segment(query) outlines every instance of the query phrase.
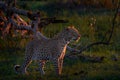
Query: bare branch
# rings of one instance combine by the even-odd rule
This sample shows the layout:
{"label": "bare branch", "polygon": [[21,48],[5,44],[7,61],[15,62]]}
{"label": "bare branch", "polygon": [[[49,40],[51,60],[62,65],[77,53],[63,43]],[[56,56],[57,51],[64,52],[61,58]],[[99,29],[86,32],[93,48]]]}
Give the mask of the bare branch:
{"label": "bare branch", "polygon": [[111,39],[114,31],[115,24],[116,20],[115,22],[118,12],[119,12],[120,4],[120,0],[118,4],[117,3],[117,8],[114,16],[112,22],[112,26],[111,31],[108,41],[109,43]]}
{"label": "bare branch", "polygon": [[10,19],[10,21],[15,27],[15,29],[22,30],[28,30],[32,31],[32,29],[30,25],[27,26],[23,25],[18,25],[14,20]]}
{"label": "bare branch", "polygon": [[[31,12],[31,11],[27,11],[28,10],[18,9],[18,8],[12,6],[12,7],[9,7],[7,5],[5,5],[5,3],[2,2],[0,2],[0,8],[3,12],[8,13],[8,16],[7,16],[8,17],[8,16],[12,16],[14,12],[14,14],[23,15],[23,16],[26,16],[32,20],[36,20],[36,18],[38,18],[39,17],[40,18],[40,12]],[[42,18],[39,20],[40,22],[38,22],[38,26],[41,30],[44,26],[49,25],[50,23],[66,23],[66,22],[69,22],[65,20],[57,20],[54,16],[53,18]],[[16,1],[14,0],[14,3],[16,3]],[[6,1],[9,1],[9,0]],[[11,1],[11,0],[10,1]]]}
{"label": "bare branch", "polygon": [[55,23],[53,24],[58,23],[67,23],[69,21],[67,20],[60,20],[55,18],[57,17],[52,17],[50,18],[42,18],[40,19],[39,28],[45,27],[46,26],[50,24],[51,23]]}
{"label": "bare branch", "polygon": [[[35,13],[25,10],[16,8],[17,7],[9,7],[6,5],[4,4],[6,3],[0,2],[0,9],[5,12],[7,12],[9,8],[9,11],[13,12],[11,13],[16,13],[17,14],[26,16],[31,19],[33,19],[31,20],[35,19],[35,17],[40,17],[40,13],[39,12]],[[8,1],[9,1],[10,0],[8,0]]]}

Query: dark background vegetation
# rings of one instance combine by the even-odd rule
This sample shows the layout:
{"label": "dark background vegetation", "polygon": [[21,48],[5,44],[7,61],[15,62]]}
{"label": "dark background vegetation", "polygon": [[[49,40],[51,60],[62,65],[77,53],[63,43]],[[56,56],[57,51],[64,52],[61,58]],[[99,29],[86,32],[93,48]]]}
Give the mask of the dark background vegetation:
{"label": "dark background vegetation", "polygon": [[[88,49],[81,53],[85,55],[101,57],[102,56],[106,58],[101,62],[99,64],[98,62],[94,63],[84,59],[78,58],[73,59],[65,58],[64,63],[63,72],[61,77],[57,78],[53,72],[54,72],[54,70],[51,63],[48,62],[46,65],[46,75],[42,76],[41,76],[39,72],[35,71],[35,70],[38,66],[34,61],[30,66],[28,70],[30,74],[29,76],[16,74],[13,68],[15,64],[22,64],[24,57],[24,52],[26,43],[30,40],[29,38],[25,38],[25,39],[20,36],[22,35],[18,33],[16,37],[11,37],[11,35],[7,35],[7,39],[0,39],[0,80],[52,80],[102,80],[119,80],[120,78],[120,12],[119,12],[115,21],[115,26],[112,38],[111,37],[110,45],[97,45]],[[22,0],[18,0],[17,3],[17,7],[22,9],[34,11],[40,11],[41,14],[43,18],[46,17],[56,17],[59,19],[64,19],[70,21],[67,23],[55,24],[51,24],[47,26],[44,27],[42,33],[46,36],[51,38],[52,37],[66,27],[70,25],[74,25],[79,31],[81,35],[81,40],[77,43],[73,43],[69,45],[73,47],[79,43],[79,45],[78,49],[91,43],[103,40],[103,37],[106,41],[107,40],[112,26],[112,22],[118,2],[118,0],[38,0],[26,1]],[[26,21],[29,20],[22,16]],[[104,37],[106,33],[106,37],[104,38]]]}

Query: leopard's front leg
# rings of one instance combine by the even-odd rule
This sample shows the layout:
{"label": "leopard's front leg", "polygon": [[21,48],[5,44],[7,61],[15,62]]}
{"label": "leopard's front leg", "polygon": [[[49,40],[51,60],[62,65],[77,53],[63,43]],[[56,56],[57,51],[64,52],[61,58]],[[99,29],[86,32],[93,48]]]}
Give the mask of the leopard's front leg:
{"label": "leopard's front leg", "polygon": [[63,63],[63,59],[61,58],[59,59],[58,60],[59,70],[59,74],[63,73],[62,72]]}
{"label": "leopard's front leg", "polygon": [[44,70],[44,66],[46,61],[44,60],[37,60],[39,66],[39,70],[42,76],[43,75],[45,74]]}
{"label": "leopard's front leg", "polygon": [[58,59],[54,59],[52,60],[55,71],[57,75],[61,75],[60,67],[59,60]]}

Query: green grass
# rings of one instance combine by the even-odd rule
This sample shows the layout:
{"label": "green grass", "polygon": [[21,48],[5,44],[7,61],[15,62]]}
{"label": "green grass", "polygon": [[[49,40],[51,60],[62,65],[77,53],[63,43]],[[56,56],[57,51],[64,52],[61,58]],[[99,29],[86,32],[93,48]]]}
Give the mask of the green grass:
{"label": "green grass", "polygon": [[[19,64],[21,65],[24,59],[24,54],[25,44],[30,40],[19,38],[21,37],[13,38],[9,37],[5,40],[0,39],[0,80],[120,80],[120,25],[119,27],[120,22],[120,18],[118,15],[117,17],[114,32],[111,40],[111,44],[107,46],[102,45],[98,46],[95,46],[89,49],[82,53],[82,54],[86,55],[97,56],[104,56],[105,58],[103,62],[99,63],[93,63],[89,61],[85,61],[80,59],[65,59],[64,61],[64,65],[62,74],[60,77],[56,77],[51,63],[49,61],[46,65],[46,74],[42,77],[39,72],[35,70],[38,66],[35,61],[28,67],[29,75],[24,75],[16,74],[13,68],[15,64]],[[82,11],[78,9],[73,9],[75,10],[69,9],[60,9],[57,14],[56,12],[56,8],[54,5],[53,7],[49,4],[45,2],[29,2],[29,4],[25,5],[28,7],[25,9],[33,10],[37,10],[37,9],[41,10],[41,11],[44,16],[41,17],[51,17],[55,16],[59,19],[65,19],[69,20],[69,22],[64,24],[51,24],[43,28],[43,34],[46,36],[51,38],[63,29],[68,26],[73,25],[77,28],[82,36],[79,42],[81,44],[80,47],[86,46],[87,45],[93,42],[100,41],[103,39],[105,33],[108,32],[105,39],[106,40],[108,39],[109,33],[108,31],[111,29],[112,25],[112,19],[114,14],[112,13],[115,13],[111,11],[99,10],[95,10],[89,11],[91,10]],[[117,61],[113,61],[111,57],[115,55],[117,56],[119,60]],[[31,4],[36,4],[34,5],[31,8]],[[91,23],[94,24],[93,26],[90,26]],[[96,20],[95,24],[94,23],[94,19],[96,19]]]}
{"label": "green grass", "polygon": [[[0,54],[0,80],[18,80],[50,80],[82,80],[119,80],[120,78],[120,60],[116,61],[113,61],[111,58],[111,56],[117,54],[119,59],[120,57],[120,55],[118,53],[114,52],[112,52],[112,55],[110,51],[104,52],[95,52],[91,53],[87,52],[82,53],[86,55],[91,55],[102,56],[106,57],[103,62],[99,63],[93,63],[88,61],[86,62],[82,61],[79,59],[73,59],[75,60],[67,59],[67,57],[64,61],[63,71],[61,76],[60,77],[56,77],[52,64],[49,62],[46,64],[45,69],[46,74],[43,76],[41,76],[39,72],[35,70],[36,68],[37,70],[38,66],[35,61],[31,64],[30,65],[28,68],[29,75],[25,75],[17,74],[15,73],[14,68],[13,70],[15,64],[22,64],[24,55],[23,53],[25,52],[17,51],[17,53],[5,52],[4,51],[4,55]],[[11,55],[12,54],[14,55]]]}

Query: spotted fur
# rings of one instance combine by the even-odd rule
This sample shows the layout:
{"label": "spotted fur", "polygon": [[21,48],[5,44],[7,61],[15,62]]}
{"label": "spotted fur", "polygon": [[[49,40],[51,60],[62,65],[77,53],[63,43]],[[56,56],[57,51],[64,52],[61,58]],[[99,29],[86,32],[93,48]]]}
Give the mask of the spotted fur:
{"label": "spotted fur", "polygon": [[26,47],[25,58],[25,60],[21,67],[17,65],[18,66],[15,66],[16,73],[17,72],[19,72],[23,74],[27,73],[26,68],[27,70],[28,65],[33,61],[31,60],[37,60],[37,61],[39,65],[39,72],[40,70],[41,74],[45,74],[44,69],[43,71],[45,63],[48,60],[52,62],[56,72],[56,74],[59,74],[60,75],[62,71],[63,60],[65,55],[67,45],[68,45],[71,40],[78,40],[80,37],[80,35],[76,28],[72,27],[69,27],[65,29],[52,38],[40,39],[37,38],[29,42]]}

